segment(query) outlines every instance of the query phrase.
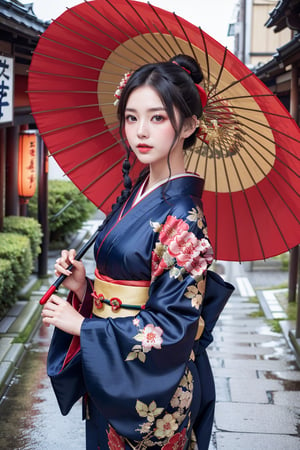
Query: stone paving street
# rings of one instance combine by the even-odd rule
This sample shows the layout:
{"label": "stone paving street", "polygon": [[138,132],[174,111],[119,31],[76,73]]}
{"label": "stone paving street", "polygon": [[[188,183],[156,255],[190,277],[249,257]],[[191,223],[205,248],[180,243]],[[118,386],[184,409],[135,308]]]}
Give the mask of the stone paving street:
{"label": "stone paving street", "polygon": [[[272,332],[264,317],[251,317],[250,313],[256,313],[259,308],[259,304],[250,302],[248,297],[241,297],[237,291],[231,298],[224,311],[215,329],[213,344],[209,348],[209,355],[215,377],[217,396],[214,431],[210,449],[225,450],[237,449],[250,450],[295,450],[300,448],[300,372],[295,363],[295,357],[282,334]],[[265,274],[264,283],[277,280],[275,273]],[[244,275],[243,266],[232,264],[230,269],[240,271]]]}

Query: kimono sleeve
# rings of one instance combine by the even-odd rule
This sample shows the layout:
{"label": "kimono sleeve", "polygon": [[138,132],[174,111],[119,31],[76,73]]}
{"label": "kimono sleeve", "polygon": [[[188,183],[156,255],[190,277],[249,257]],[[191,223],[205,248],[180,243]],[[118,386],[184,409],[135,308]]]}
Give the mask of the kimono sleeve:
{"label": "kimono sleeve", "polygon": [[141,440],[140,431],[152,415],[153,428],[158,417],[165,411],[185,372],[194,342],[201,310],[202,297],[204,293],[205,277],[207,269],[213,258],[211,246],[205,232],[206,227],[196,208],[191,213],[184,216],[169,215],[163,223],[149,222],[154,238],[150,258],[152,278],[146,308],[134,317],[110,319],[93,318],[84,320],[81,330],[81,344],[83,372],[88,393],[98,409],[119,434],[135,440]]}

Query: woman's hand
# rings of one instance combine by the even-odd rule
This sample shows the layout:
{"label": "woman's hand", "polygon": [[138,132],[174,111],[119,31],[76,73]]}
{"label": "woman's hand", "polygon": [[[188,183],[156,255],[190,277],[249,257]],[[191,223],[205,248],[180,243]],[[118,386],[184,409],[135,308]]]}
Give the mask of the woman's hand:
{"label": "woman's hand", "polygon": [[[83,263],[80,261],[75,260],[76,252],[73,248],[70,250],[62,250],[60,258],[56,259],[55,268],[55,274],[57,277],[63,274],[67,276],[63,283],[62,282],[63,286],[72,291],[76,294],[79,300],[82,301],[86,288],[86,272]],[[71,263],[73,267],[72,271],[67,270]]]}
{"label": "woman's hand", "polygon": [[72,305],[58,296],[56,295],[52,295],[45,305],[43,309],[41,314],[43,318],[42,320],[47,326],[52,325],[70,334],[79,336],[81,327],[84,317],[72,307]]}

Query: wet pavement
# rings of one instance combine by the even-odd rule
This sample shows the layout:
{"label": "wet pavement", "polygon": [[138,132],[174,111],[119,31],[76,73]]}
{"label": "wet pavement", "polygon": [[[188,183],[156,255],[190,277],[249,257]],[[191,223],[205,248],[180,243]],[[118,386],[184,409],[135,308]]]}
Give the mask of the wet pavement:
{"label": "wet pavement", "polygon": [[[300,371],[295,362],[295,357],[282,333],[274,333],[264,318],[259,313],[259,304],[250,302],[247,293],[243,296],[237,288],[225,309],[215,329],[214,340],[208,351],[215,378],[217,398],[214,426],[210,450],[296,450],[300,448]],[[11,450],[63,450],[67,449],[80,450],[85,449],[84,423],[81,419],[81,401],[75,405],[68,416],[64,417],[60,414],[46,371],[46,360],[52,329],[41,325],[34,336],[10,386],[0,404],[0,449]],[[221,263],[219,267],[223,270],[224,277],[237,286],[236,280],[248,279],[254,289],[263,289],[280,284],[287,280],[287,273],[271,271],[247,271],[246,266],[235,263]],[[92,250],[84,257],[90,275],[93,270],[93,261]],[[52,262],[49,258],[49,266],[52,270],[55,254]]]}
{"label": "wet pavement", "polygon": [[[251,450],[296,450],[300,448],[300,371],[295,361],[295,357],[282,333],[273,332],[270,325],[259,312],[259,305],[250,301],[247,296],[243,297],[237,292],[231,298],[220,318],[214,332],[214,341],[208,351],[215,378],[217,397],[214,428],[210,450]],[[232,282],[246,276],[254,289],[264,289],[277,286],[287,280],[287,273],[271,270],[267,267],[256,272],[247,272],[244,265],[233,263],[224,263],[225,271]]]}
{"label": "wet pavement", "polygon": [[32,340],[31,345],[23,359],[16,375],[13,379],[9,389],[0,404],[0,449],[11,450],[64,450],[68,449],[77,450],[84,450],[85,444],[84,423],[81,419],[81,405],[79,401],[66,418],[60,414],[46,371],[46,357],[52,330],[42,325]]}

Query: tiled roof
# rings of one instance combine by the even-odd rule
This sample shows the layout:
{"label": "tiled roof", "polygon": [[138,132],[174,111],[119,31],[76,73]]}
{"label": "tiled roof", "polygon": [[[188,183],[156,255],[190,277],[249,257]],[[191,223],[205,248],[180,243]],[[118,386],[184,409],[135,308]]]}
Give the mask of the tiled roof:
{"label": "tiled roof", "polygon": [[269,18],[265,25],[268,28],[275,27],[273,32],[279,32],[287,27],[293,30],[300,31],[300,4],[299,0],[279,0],[276,6],[269,14]]}
{"label": "tiled roof", "polygon": [[4,22],[6,18],[6,27],[8,22],[12,29],[20,27],[20,26],[24,29],[30,29],[38,33],[43,33],[49,24],[49,22],[45,22],[37,18],[37,17],[33,11],[33,3],[23,4],[16,0],[0,0],[0,18],[1,22]]}

